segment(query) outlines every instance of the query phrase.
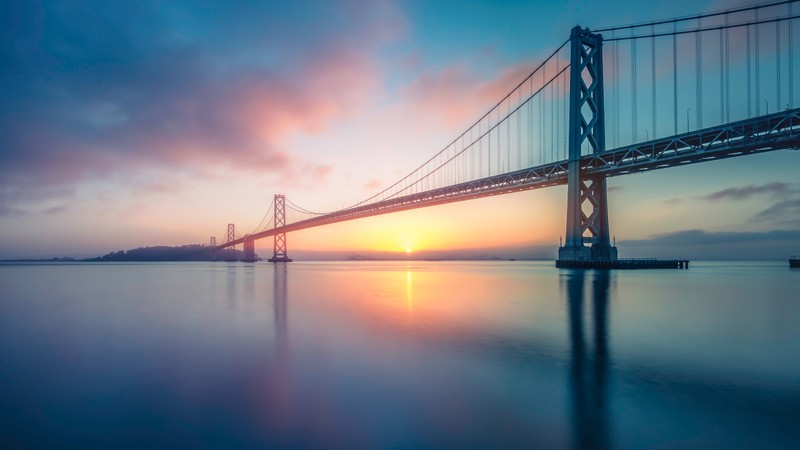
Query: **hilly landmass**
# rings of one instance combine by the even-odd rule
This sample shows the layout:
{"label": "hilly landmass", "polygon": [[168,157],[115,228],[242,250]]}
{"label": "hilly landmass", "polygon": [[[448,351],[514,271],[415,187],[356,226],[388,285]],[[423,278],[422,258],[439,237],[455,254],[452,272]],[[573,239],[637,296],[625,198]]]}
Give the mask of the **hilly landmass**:
{"label": "hilly landmass", "polygon": [[233,250],[227,249],[214,252],[209,245],[192,244],[179,246],[152,246],[111,252],[102,256],[86,258],[58,257],[50,258],[4,260],[3,262],[146,262],[169,261],[208,261],[239,260],[243,259],[243,252],[239,250]]}
{"label": "hilly landmass", "polygon": [[193,245],[173,246],[162,246],[142,247],[134,249],[111,252],[105,255],[95,258],[88,258],[83,261],[121,261],[126,262],[143,261],[204,261],[227,260],[239,260],[243,258],[243,252],[239,250],[222,250],[217,252],[213,252],[211,247],[206,245],[192,244]]}

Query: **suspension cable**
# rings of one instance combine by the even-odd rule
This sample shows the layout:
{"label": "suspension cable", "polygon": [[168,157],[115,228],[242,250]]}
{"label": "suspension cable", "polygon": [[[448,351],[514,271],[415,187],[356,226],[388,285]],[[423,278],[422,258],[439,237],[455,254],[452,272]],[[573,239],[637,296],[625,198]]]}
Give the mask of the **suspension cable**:
{"label": "suspension cable", "polygon": [[[562,69],[524,103],[518,106],[507,116],[479,135],[479,137],[458,153],[440,163],[437,167],[433,169],[412,184],[386,197],[386,199],[394,198],[418,183],[436,173],[444,166],[455,159],[458,156],[473,146],[476,142],[480,142],[484,137],[489,136],[491,132],[498,128],[500,124],[504,122],[510,115],[522,108],[529,100],[549,86],[567,70],[571,66],[568,64]],[[373,198],[371,198],[350,207],[358,206]]]}
{"label": "suspension cable", "polygon": [[715,26],[700,29],[673,31],[656,33],[641,35],[604,39],[604,42],[620,41],[638,39],[643,39],[667,36],[673,36],[685,34],[698,33],[709,31],[721,30],[734,28],[747,27],[755,25],[788,21],[800,18],[800,14],[791,16],[777,18],[757,20],[749,22],[743,23]]}
{"label": "suspension cable", "polygon": [[407,175],[388,187],[368,198],[351,206],[351,208],[365,204],[379,197],[402,183],[408,179],[414,174],[422,169],[428,164],[443,153],[459,139],[481,123],[485,119],[507,99],[518,89],[524,85],[533,75],[541,69],[565,47],[571,40],[567,39],[541,63],[525,78],[513,89],[494,106],[474,123],[458,136],[450,143],[437,153]]}
{"label": "suspension cable", "polygon": [[273,198],[266,212],[259,223],[255,228],[250,234],[255,234],[261,230],[262,224],[265,228],[268,223],[268,219],[271,211],[273,210],[274,204],[274,198]]}
{"label": "suspension cable", "polygon": [[715,12],[710,13],[693,15],[641,23],[608,27],[600,28],[593,30],[598,33],[602,32],[633,28],[637,28],[688,21],[696,20],[705,18],[754,10],[795,3],[800,0],[784,0],[775,2],[761,4]]}
{"label": "suspension cable", "polygon": [[304,208],[297,205],[287,198],[285,198],[285,200],[287,204],[290,208],[296,212],[314,215],[318,215],[316,216],[327,214],[325,213],[315,212]]}

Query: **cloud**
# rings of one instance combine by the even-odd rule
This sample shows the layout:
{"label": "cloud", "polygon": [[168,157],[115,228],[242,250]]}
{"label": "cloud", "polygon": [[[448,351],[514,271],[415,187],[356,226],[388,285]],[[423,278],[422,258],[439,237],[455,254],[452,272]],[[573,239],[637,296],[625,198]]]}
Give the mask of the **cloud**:
{"label": "cloud", "polygon": [[21,209],[14,208],[5,204],[0,203],[0,218],[5,217],[11,217],[18,216],[24,214],[24,211],[20,210]]}
{"label": "cloud", "polygon": [[699,197],[700,199],[708,201],[718,201],[722,200],[741,201],[757,196],[768,196],[779,201],[754,215],[750,220],[754,222],[770,222],[782,226],[800,226],[800,189],[796,184],[780,182],[775,182],[761,185],[749,185],[742,187],[721,190]]}
{"label": "cloud", "polygon": [[45,209],[43,212],[48,215],[58,215],[64,213],[68,211],[67,207],[63,205],[58,205],[60,206],[57,206]]}
{"label": "cloud", "polygon": [[382,182],[378,179],[369,179],[363,186],[364,190],[369,191],[374,191],[378,189],[382,184]]}
{"label": "cloud", "polygon": [[624,241],[618,241],[621,255],[628,257],[643,257],[705,259],[783,259],[800,249],[800,230],[774,230],[762,232],[737,232],[727,231],[713,232],[697,229],[693,229],[655,235],[647,239]]}
{"label": "cloud", "polygon": [[761,196],[765,196],[775,199],[775,203],[750,218],[751,222],[770,222],[782,226],[800,226],[800,187],[796,183],[778,182],[773,182],[761,185],[750,185],[728,188],[700,196],[692,197],[688,199],[676,198],[665,200],[661,203],[669,205],[677,205],[683,203],[687,200],[697,200],[713,202],[722,201],[732,201],[736,202],[748,200]]}
{"label": "cloud", "polygon": [[772,221],[778,224],[794,226],[800,227],[800,198],[795,198],[778,202],[756,214],[752,219],[754,221]]}
{"label": "cloud", "polygon": [[[7,2],[0,7],[0,118],[0,189],[44,193],[47,186],[67,186],[84,181],[115,177],[124,179],[141,170],[193,172],[221,168],[277,175],[290,170],[326,175],[331,168],[306,159],[301,152],[286,147],[286,141],[295,133],[320,133],[341,117],[358,113],[380,87],[380,69],[372,56],[380,43],[388,42],[404,32],[404,19],[390,2],[348,1],[331,4],[315,2],[264,3],[243,5],[229,2],[202,7],[190,2],[150,2],[81,1],[64,3]],[[0,198],[2,210],[8,213],[19,196]],[[321,14],[326,20],[309,20],[309,14]]]}
{"label": "cloud", "polygon": [[467,64],[462,62],[444,68],[438,71],[424,73],[404,88],[404,96],[406,100],[404,114],[408,117],[416,118],[420,122],[428,122],[430,126],[464,126],[469,121],[477,118],[476,112],[483,113],[506,95],[524,79],[532,71],[532,64],[527,63],[514,65],[489,78],[481,75]]}
{"label": "cloud", "polygon": [[710,201],[723,200],[744,200],[750,198],[755,195],[762,195],[783,196],[798,192],[797,188],[794,184],[779,182],[775,182],[762,185],[749,185],[742,187],[730,188],[718,191],[699,197],[699,198]]}
{"label": "cloud", "polygon": [[750,242],[800,240],[800,230],[776,230],[764,232],[710,232],[698,229],[692,229],[654,235],[650,238],[645,240],[631,241],[626,241],[626,244],[637,244],[642,243],[668,245],[696,245],[719,244]]}

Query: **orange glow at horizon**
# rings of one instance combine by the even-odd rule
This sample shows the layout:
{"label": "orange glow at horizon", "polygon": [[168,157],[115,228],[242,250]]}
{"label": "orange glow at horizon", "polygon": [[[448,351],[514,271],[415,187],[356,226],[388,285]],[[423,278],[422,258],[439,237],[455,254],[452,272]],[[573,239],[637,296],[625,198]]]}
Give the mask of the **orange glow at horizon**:
{"label": "orange glow at horizon", "polygon": [[[561,215],[562,204],[562,193],[555,189],[550,192],[544,191],[512,194],[400,212],[354,220],[290,233],[288,237],[289,249],[321,251],[361,251],[395,253],[399,255],[430,251],[461,250],[508,247],[526,245],[546,245],[558,242],[558,236],[563,234]],[[258,244],[258,249],[271,250],[271,239],[263,239]],[[549,211],[542,215],[536,211]]]}

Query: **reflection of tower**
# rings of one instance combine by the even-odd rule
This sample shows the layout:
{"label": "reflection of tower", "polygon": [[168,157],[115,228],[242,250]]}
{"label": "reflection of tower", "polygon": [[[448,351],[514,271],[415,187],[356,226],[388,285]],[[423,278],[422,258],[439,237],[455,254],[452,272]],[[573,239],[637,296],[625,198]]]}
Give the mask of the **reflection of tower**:
{"label": "reflection of tower", "polygon": [[572,395],[572,413],[575,442],[575,448],[585,449],[589,448],[598,449],[610,448],[608,424],[608,413],[607,390],[609,361],[607,335],[609,280],[609,271],[595,271],[592,285],[593,303],[593,355],[588,355],[584,332],[584,279],[587,272],[578,270],[569,272],[567,282],[567,294],[571,356],[570,390]]}
{"label": "reflection of tower", "polygon": [[278,351],[280,357],[286,356],[287,350],[287,316],[288,312],[287,295],[287,264],[276,264],[274,267],[274,284],[273,288],[274,314],[274,321]]}

